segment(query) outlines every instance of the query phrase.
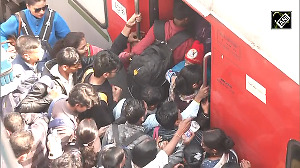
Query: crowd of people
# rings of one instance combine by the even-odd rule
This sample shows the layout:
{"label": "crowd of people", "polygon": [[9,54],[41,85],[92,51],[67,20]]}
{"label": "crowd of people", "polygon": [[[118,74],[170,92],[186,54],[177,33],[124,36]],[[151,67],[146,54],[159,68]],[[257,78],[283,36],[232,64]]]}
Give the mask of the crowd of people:
{"label": "crowd of people", "polygon": [[[12,63],[12,71],[3,75],[1,70],[1,118],[7,131],[0,134],[6,136],[16,157],[16,161],[20,167],[81,168],[90,168],[94,167],[105,168],[141,167],[150,168],[168,167],[173,168],[185,167],[190,168],[234,168],[238,167],[251,168],[250,162],[246,160],[239,161],[237,155],[233,150],[234,142],[221,128],[210,128],[209,87],[202,85],[202,63],[205,52],[203,44],[193,38],[188,38],[172,52],[172,65],[165,73],[165,83],[159,86],[145,85],[141,86],[137,97],[132,95],[126,98],[122,94],[123,88],[117,85],[111,85],[109,80],[114,78],[120,70],[126,71],[132,60],[142,54],[147,48],[155,43],[155,26],[151,27],[143,39],[137,39],[131,29],[136,23],[141,21],[141,14],[134,14],[129,18],[120,34],[113,43],[110,49],[104,49],[87,43],[83,32],[71,32],[65,20],[56,12],[49,8],[45,0],[26,0],[26,9],[11,17],[5,22],[0,25],[1,43],[1,57],[8,60],[5,64]],[[174,0],[173,19],[164,23],[165,42],[169,40],[179,32],[184,31],[193,19],[194,11],[180,0]],[[44,28],[44,21],[53,14],[49,38],[43,40],[40,35]],[[12,36],[16,36],[16,42],[12,43],[8,39]],[[23,23],[28,23],[26,28],[19,28]],[[127,50],[128,42],[132,46]],[[14,57],[10,57],[12,53],[16,53]],[[165,96],[166,85],[168,94]],[[5,167],[3,160],[1,166]]]}

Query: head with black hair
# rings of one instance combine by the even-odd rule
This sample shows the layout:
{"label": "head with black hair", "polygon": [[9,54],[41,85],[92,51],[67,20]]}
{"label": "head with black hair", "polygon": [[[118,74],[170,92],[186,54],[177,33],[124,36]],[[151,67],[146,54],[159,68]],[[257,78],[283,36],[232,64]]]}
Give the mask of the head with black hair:
{"label": "head with black hair", "polygon": [[46,4],[46,0],[26,0],[26,6],[27,8],[33,16],[39,19],[40,19],[44,16],[46,9],[47,11],[48,6]]}
{"label": "head with black hair", "polygon": [[179,26],[184,27],[194,18],[195,14],[195,12],[186,4],[181,0],[174,0],[173,13],[174,21],[175,25]]}
{"label": "head with black hair", "polygon": [[104,147],[100,154],[100,159],[101,163],[104,168],[120,168],[124,166],[125,164],[125,152],[122,147],[113,145],[114,144],[110,144],[105,146]]}
{"label": "head with black hair", "polygon": [[144,119],[146,112],[146,107],[144,101],[132,98],[127,98],[129,99],[126,99],[122,107],[121,114],[122,112],[125,116],[127,122],[131,124],[133,124],[140,125],[144,120]]}
{"label": "head with black hair", "polygon": [[163,128],[168,129],[174,129],[175,127],[179,125],[179,124],[182,119],[180,112],[180,111],[177,107],[176,103],[173,101],[165,101],[157,111],[156,114],[156,118],[158,122]]}
{"label": "head with black hair", "polygon": [[121,69],[121,63],[117,55],[116,55],[112,52],[109,50],[103,50],[99,52],[94,56],[94,59],[95,57],[93,66],[94,72],[94,76],[98,78],[103,76],[105,78],[111,78],[115,77],[116,73]]}
{"label": "head with black hair", "polygon": [[199,89],[202,84],[202,66],[195,64],[191,64],[186,66],[179,72],[175,81],[175,86],[174,90],[175,94],[182,95],[190,95],[194,93],[195,91],[195,90]]}
{"label": "head with black hair", "polygon": [[214,128],[203,132],[203,137],[202,146],[205,151],[213,156],[222,156],[223,153],[228,153],[230,149],[234,146],[234,143],[232,139],[226,135],[224,131],[218,128]]}
{"label": "head with black hair", "polygon": [[69,32],[64,38],[57,41],[54,46],[51,53],[51,56],[54,58],[58,52],[62,49],[66,47],[71,47],[75,48],[80,56],[82,56],[87,52],[88,48],[87,49],[87,44],[84,33],[82,32]]}
{"label": "head with black hair", "polygon": [[100,150],[101,147],[100,140],[96,123],[94,120],[95,119],[86,118],[88,119],[83,119],[78,125],[77,132],[76,130],[76,135],[80,148],[79,148],[82,154],[83,158],[83,163],[84,167],[92,167],[96,165],[97,158],[97,154]]}
{"label": "head with black hair", "polygon": [[158,151],[157,150],[156,144],[155,140],[151,138],[147,138],[140,143],[134,146],[134,147],[132,150],[132,161],[135,165],[139,167],[143,167],[145,166],[153,160],[155,159]]}
{"label": "head with black hair", "polygon": [[191,143],[187,145],[186,145],[183,151],[184,155],[185,167],[192,168],[198,168],[200,167],[203,155],[202,155],[204,151],[198,143]]}
{"label": "head with black hair", "polygon": [[76,72],[78,69],[82,68],[81,61],[80,57],[75,48],[71,47],[66,47],[59,51],[56,56],[56,60],[59,67],[62,71],[64,73],[68,74]]}
{"label": "head with black hair", "polygon": [[147,86],[146,87],[142,89],[141,96],[142,100],[144,100],[147,104],[148,109],[150,110],[154,110],[157,106],[158,104],[162,102],[162,89],[161,87]]}

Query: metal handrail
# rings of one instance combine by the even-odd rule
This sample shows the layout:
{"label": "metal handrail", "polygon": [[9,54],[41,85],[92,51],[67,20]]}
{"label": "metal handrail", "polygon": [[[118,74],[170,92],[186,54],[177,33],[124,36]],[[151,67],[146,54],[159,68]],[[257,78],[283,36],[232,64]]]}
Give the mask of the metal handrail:
{"label": "metal handrail", "polygon": [[[136,0],[134,1],[135,5],[135,13],[137,14],[141,13],[139,11],[139,0]],[[140,39],[140,22],[137,22],[136,24],[137,38]]]}
{"label": "metal handrail", "polygon": [[208,58],[212,57],[211,56],[211,52],[207,52],[209,53],[206,53],[203,59],[203,86],[207,86],[207,66]]}

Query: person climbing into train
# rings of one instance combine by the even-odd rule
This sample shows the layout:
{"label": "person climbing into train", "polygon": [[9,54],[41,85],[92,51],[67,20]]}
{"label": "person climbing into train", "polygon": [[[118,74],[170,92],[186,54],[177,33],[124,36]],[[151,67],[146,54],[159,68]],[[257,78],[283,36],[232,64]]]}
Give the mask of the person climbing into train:
{"label": "person climbing into train", "polygon": [[[197,64],[192,64],[185,66],[178,74],[176,79],[171,83],[169,91],[169,97],[168,99],[175,101],[179,109],[183,111],[190,103],[201,89],[205,90],[204,91],[204,92],[209,93],[209,88],[208,86],[204,87],[202,83],[203,83],[202,78],[202,66],[201,66]],[[195,120],[200,124],[201,128],[201,130],[205,130],[209,128],[209,103],[207,98],[206,98],[200,101],[200,104],[205,108],[199,108],[199,111]]]}
{"label": "person climbing into train", "polygon": [[[165,41],[167,41],[177,33],[181,31],[186,30],[194,15],[195,14],[193,10],[189,7],[181,0],[175,0],[174,3],[173,12],[173,16],[174,18],[165,22],[164,32],[165,34]],[[123,53],[119,56],[124,65],[125,68],[129,66],[130,60],[131,59],[133,55],[137,55],[141,54],[144,50],[155,42],[154,27],[155,26],[152,26],[147,33],[144,38],[131,48],[131,53]],[[185,53],[190,49],[194,40],[193,38],[190,38],[184,42],[177,47],[173,52],[173,65],[175,65],[180,62],[183,61]]]}

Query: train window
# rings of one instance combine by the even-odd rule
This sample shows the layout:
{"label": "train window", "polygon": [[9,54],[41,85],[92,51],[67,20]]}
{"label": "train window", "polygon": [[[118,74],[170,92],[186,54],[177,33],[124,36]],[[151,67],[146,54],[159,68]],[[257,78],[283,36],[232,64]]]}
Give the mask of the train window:
{"label": "train window", "polygon": [[100,26],[105,29],[106,29],[108,25],[107,20],[107,11],[106,0],[87,0],[89,1],[83,0],[70,0],[72,1],[82,10],[94,21]]}
{"label": "train window", "polygon": [[300,167],[300,142],[295,140],[291,139],[288,143],[286,159],[286,168],[293,168]]}

